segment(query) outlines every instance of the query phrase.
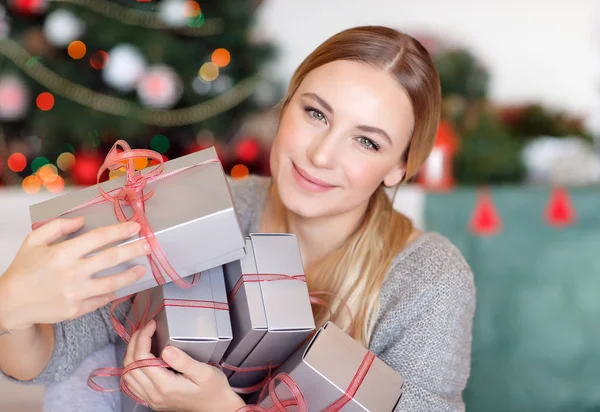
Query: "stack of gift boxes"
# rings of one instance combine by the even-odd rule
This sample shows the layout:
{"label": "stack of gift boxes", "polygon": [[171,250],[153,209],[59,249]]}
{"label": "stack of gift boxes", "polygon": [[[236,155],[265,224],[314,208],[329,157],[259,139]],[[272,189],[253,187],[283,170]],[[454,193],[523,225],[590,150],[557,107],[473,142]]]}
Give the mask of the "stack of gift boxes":
{"label": "stack of gift boxes", "polygon": [[[175,272],[194,286],[182,287],[165,274],[165,284],[158,284],[147,257],[132,260],[95,275],[101,277],[120,272],[136,265],[146,265],[146,275],[134,284],[117,292],[117,298],[137,294],[127,318],[134,321],[123,323],[128,331],[153,317],[157,326],[152,345],[152,353],[158,358],[166,345],[177,346],[198,361],[210,363],[222,368],[232,386],[247,395],[246,400],[268,409],[275,395],[280,400],[293,398],[288,387],[276,380],[271,391],[260,390],[281,372],[287,374],[300,389],[310,411],[393,411],[403,392],[403,378],[330,322],[316,331],[301,257],[296,237],[291,234],[244,234],[234,206],[227,180],[213,147],[165,163],[161,177],[148,179],[142,194],[153,192],[143,203],[143,212],[157,241]],[[99,186],[107,193],[115,195],[132,182],[123,176],[31,206],[32,223],[44,222],[57,217],[85,216],[85,226],[73,236],[118,222],[114,203],[98,197]],[[122,411],[127,412],[150,410],[123,394]],[[117,356],[122,362],[128,344],[122,340],[117,345]],[[137,235],[108,247],[142,240]],[[150,168],[136,174],[143,176]]]}

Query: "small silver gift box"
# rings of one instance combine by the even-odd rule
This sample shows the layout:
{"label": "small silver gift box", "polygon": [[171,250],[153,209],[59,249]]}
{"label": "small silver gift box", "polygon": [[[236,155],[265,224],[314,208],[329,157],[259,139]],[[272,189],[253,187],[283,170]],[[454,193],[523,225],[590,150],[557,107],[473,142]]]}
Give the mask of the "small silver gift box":
{"label": "small silver gift box", "polygon": [[[346,412],[390,412],[394,410],[403,393],[404,381],[401,375],[375,356],[370,365],[365,363],[367,352],[365,348],[332,323],[328,323],[318,330],[312,340],[297,351],[274,374],[287,373],[299,387],[307,403],[308,411],[322,411],[343,397],[347,393],[353,380],[360,383],[353,397],[339,410]],[[277,381],[275,388],[278,398],[282,401],[293,398],[288,388]],[[267,391],[267,396],[259,403],[266,409],[274,403]],[[358,370],[367,371],[362,381],[356,380]],[[254,395],[250,403],[258,402],[258,395]],[[291,407],[290,411],[297,410]]]}
{"label": "small silver gift box", "polygon": [[[203,304],[207,302],[227,303],[227,298],[222,267],[218,266],[201,273],[199,282],[191,288],[183,289],[172,283],[157,287],[139,294],[128,316],[129,320],[134,321],[134,312],[141,316],[148,306],[148,316],[155,315],[156,329],[152,342],[152,353],[158,357],[167,345],[175,346],[200,362],[219,362],[232,339],[232,330],[228,311],[203,307],[194,307],[193,302],[199,303],[199,306],[211,306]],[[136,403],[123,393],[121,397],[124,412],[138,412],[151,410]],[[120,338],[117,347],[118,361],[122,364],[126,352],[127,344]],[[191,281],[191,277],[185,280]]]}
{"label": "small silver gift box", "polygon": [[[270,234],[262,233],[250,235],[246,240],[246,256],[239,260],[224,265],[225,280],[228,293],[233,331],[233,339],[223,359],[226,365],[243,368],[261,367],[280,364],[287,359],[315,328],[308,288],[305,281],[297,280],[280,280],[238,283],[243,275],[282,275],[289,278],[305,274],[296,236],[291,234]],[[235,372],[224,369],[232,387],[245,388],[259,383],[267,376],[268,370]],[[240,287],[232,298],[231,293],[236,287]]]}
{"label": "small silver gift box", "polygon": [[[163,173],[182,171],[157,181],[148,183],[144,194],[155,188],[155,193],[145,203],[145,213],[158,242],[164,251],[171,265],[182,278],[241,258],[244,254],[244,235],[232,199],[223,169],[219,162],[206,162],[217,157],[215,149],[210,148],[165,162]],[[68,238],[88,232],[99,227],[118,223],[112,203],[106,201],[64,214],[99,195],[98,186],[94,185],[78,191],[70,193],[30,206],[31,219],[33,223],[40,222],[60,216],[68,218],[85,216],[84,227]],[[137,265],[146,265],[146,273],[139,281],[116,292],[118,298],[157,286],[147,257],[140,257],[97,273],[94,277],[102,277],[123,271]],[[123,176],[99,184],[107,193],[124,185],[127,177]],[[139,237],[135,235],[128,239],[110,244],[106,248],[138,241]],[[133,212],[125,205],[125,212],[129,217]],[[171,278],[164,272],[165,281],[171,282]],[[148,173],[152,168],[143,169],[142,174]],[[90,256],[102,250],[93,251]]]}

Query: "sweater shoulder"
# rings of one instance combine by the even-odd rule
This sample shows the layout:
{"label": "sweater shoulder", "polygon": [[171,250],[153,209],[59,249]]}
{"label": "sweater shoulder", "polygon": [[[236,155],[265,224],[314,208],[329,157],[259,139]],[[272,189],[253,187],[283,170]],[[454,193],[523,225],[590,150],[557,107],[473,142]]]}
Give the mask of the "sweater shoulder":
{"label": "sweater shoulder", "polygon": [[384,283],[382,293],[382,306],[396,303],[398,299],[407,299],[407,293],[418,302],[422,303],[437,295],[455,296],[462,301],[475,302],[475,286],[473,272],[460,251],[443,235],[433,232],[426,232],[397,254],[393,260]]}
{"label": "sweater shoulder", "polygon": [[234,180],[229,177],[227,179],[234,206],[238,215],[245,234],[249,233],[253,220],[258,218],[259,212],[262,207],[270,182],[270,178],[256,175],[252,175],[242,180]]}

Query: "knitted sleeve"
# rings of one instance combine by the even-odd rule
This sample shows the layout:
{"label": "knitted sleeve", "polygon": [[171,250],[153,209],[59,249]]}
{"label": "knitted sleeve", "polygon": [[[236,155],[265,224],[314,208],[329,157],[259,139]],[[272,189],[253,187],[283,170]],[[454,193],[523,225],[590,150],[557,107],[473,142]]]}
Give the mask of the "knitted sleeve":
{"label": "knitted sleeve", "polygon": [[380,316],[371,343],[371,348],[377,356],[401,374],[405,380],[405,392],[396,410],[407,412],[465,411],[462,397],[470,372],[471,334],[475,305],[475,289],[472,272],[458,251],[446,240],[440,236],[434,236],[431,240],[396,262],[382,291]]}
{"label": "knitted sleeve", "polygon": [[[52,356],[44,371],[34,379],[23,383],[38,383],[49,384],[62,381],[71,375],[79,364],[90,354],[104,347],[109,343],[115,343],[116,339],[120,339],[114,330],[110,320],[110,304],[73,320],[65,321],[53,325],[55,342]],[[122,312],[126,314],[131,306],[131,301],[122,303],[120,313],[116,313],[116,317],[122,322],[124,318]],[[11,377],[7,377],[13,381],[18,381]]]}

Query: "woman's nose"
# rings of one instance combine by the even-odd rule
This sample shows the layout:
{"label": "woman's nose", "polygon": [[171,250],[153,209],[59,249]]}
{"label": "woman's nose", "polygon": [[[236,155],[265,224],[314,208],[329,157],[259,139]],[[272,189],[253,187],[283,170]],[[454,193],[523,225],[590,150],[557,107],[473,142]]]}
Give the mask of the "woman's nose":
{"label": "woman's nose", "polygon": [[338,138],[332,133],[325,133],[314,139],[308,150],[308,157],[315,167],[326,168],[333,168],[339,148],[338,147]]}

